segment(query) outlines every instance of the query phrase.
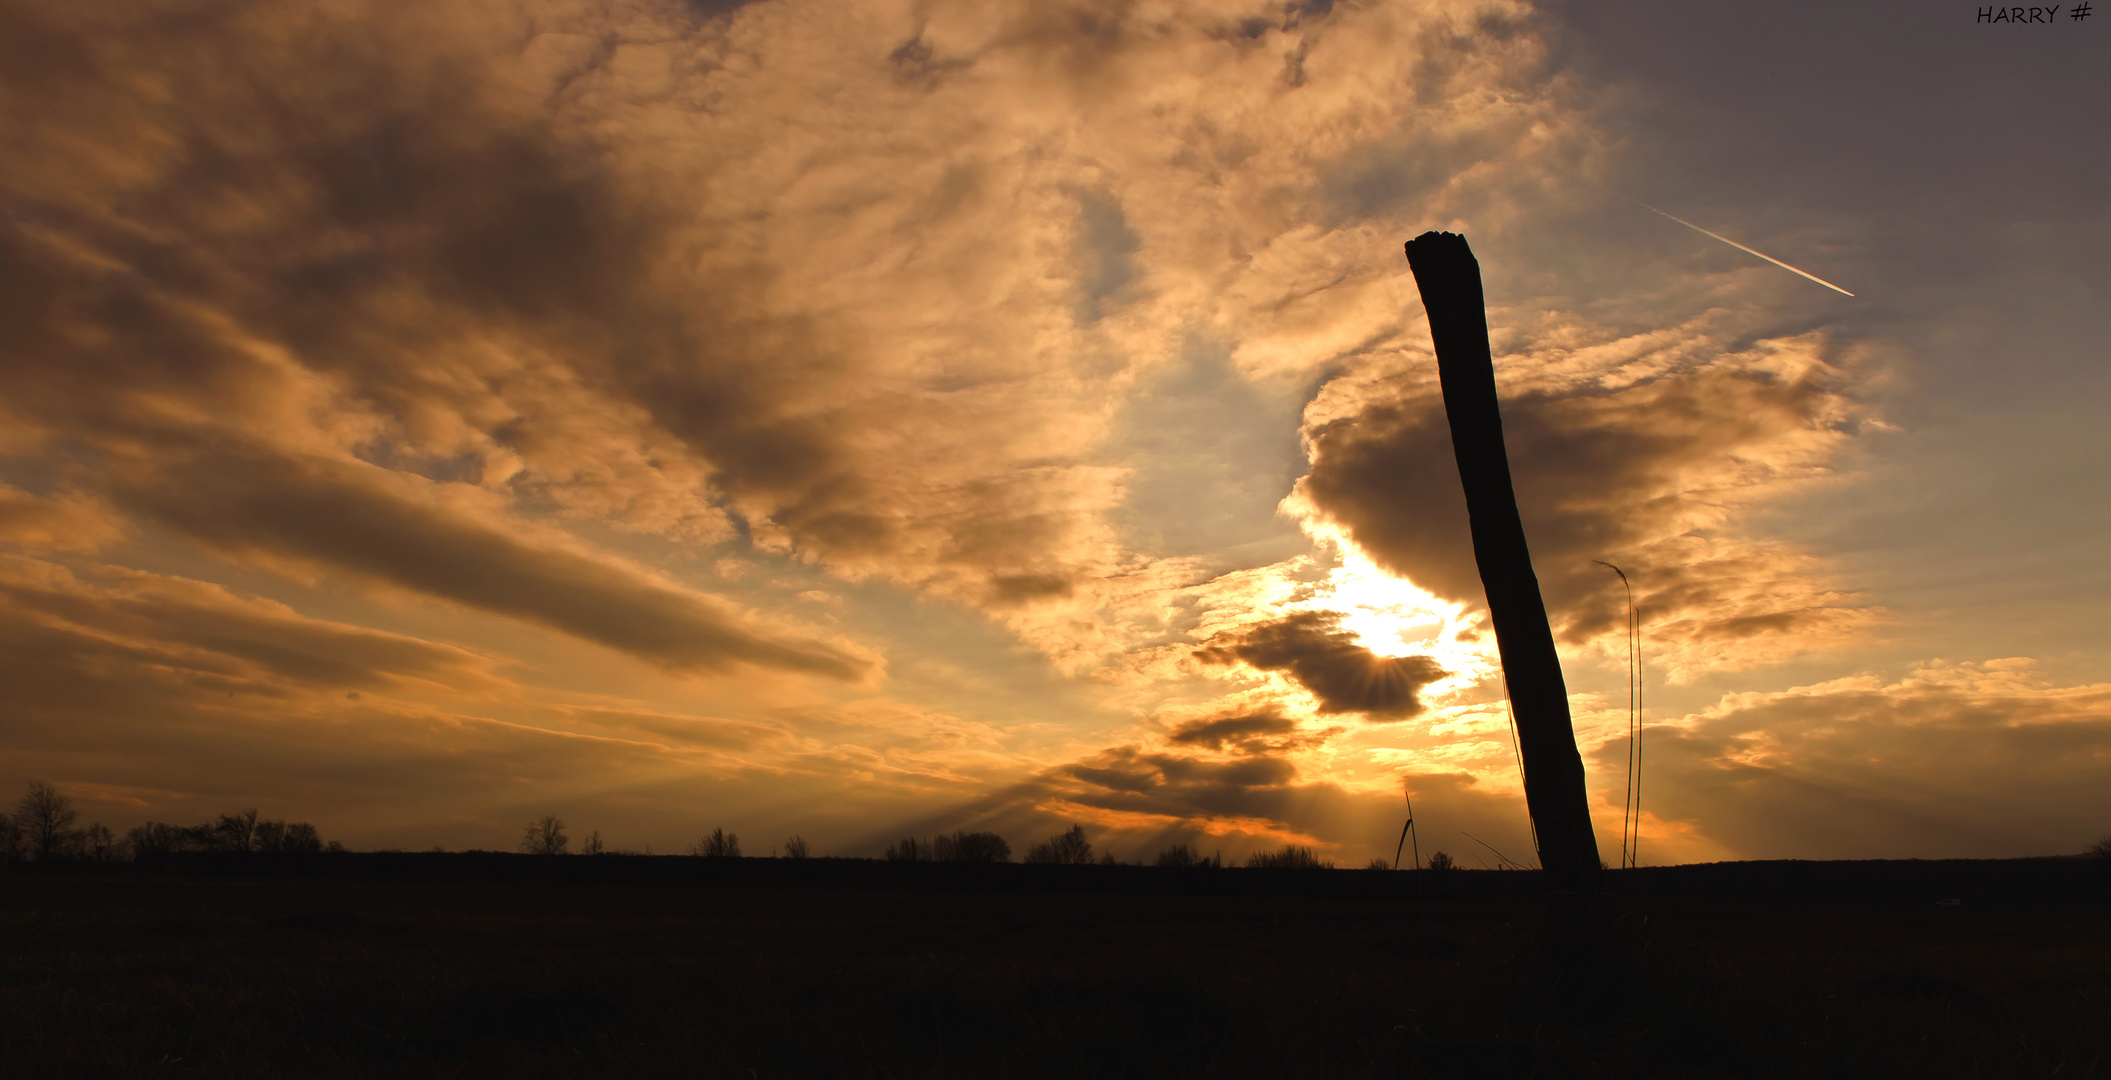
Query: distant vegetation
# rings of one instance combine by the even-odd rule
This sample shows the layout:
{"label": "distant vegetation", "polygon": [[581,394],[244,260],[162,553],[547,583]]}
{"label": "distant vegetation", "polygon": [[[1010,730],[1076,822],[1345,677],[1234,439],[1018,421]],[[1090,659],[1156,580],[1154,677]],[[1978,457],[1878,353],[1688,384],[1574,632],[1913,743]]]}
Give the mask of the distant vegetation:
{"label": "distant vegetation", "polygon": [[79,816],[71,801],[47,783],[33,781],[10,814],[0,813],[0,862],[127,861],[184,851],[265,852],[317,852],[343,849],[335,841],[325,845],[313,824],[261,818],[256,809],[220,815],[216,821],[186,827],[151,821],[131,828],[122,838],[98,821],[75,829]]}
{"label": "distant vegetation", "polygon": [[884,859],[894,862],[1004,863],[1009,861],[1011,850],[1008,842],[995,833],[958,831],[951,835],[942,835],[925,840],[907,837],[888,847],[884,853]]}
{"label": "distant vegetation", "polygon": [[1249,856],[1245,864],[1249,868],[1286,869],[1332,869],[1336,866],[1331,860],[1322,860],[1312,848],[1293,844],[1274,852],[1261,852]]}
{"label": "distant vegetation", "polygon": [[[313,824],[262,818],[256,809],[219,815],[216,821],[186,827],[149,821],[119,836],[98,821],[77,829],[78,814],[70,799],[45,782],[32,783],[10,814],[0,813],[0,862],[127,861],[184,852],[314,853],[345,850],[337,841],[324,842]],[[1005,838],[993,832],[964,830],[927,838],[905,837],[885,849],[883,857],[889,862],[994,864],[1011,862],[1013,848]],[[1112,852],[1096,852],[1083,825],[1073,824],[1065,831],[1028,847],[1022,860],[1028,864],[1111,865],[1118,863]],[[547,813],[525,824],[518,847],[524,853],[548,856],[574,853],[565,820]],[[1250,868],[1331,869],[1336,865],[1309,847],[1288,844],[1280,850],[1250,855],[1243,865]],[[1189,843],[1178,843],[1159,852],[1150,865],[1161,868],[1223,868],[1222,855],[1205,856]],[[716,828],[689,847],[687,854],[708,858],[742,858],[739,835]],[[812,858],[811,845],[801,836],[792,836],[782,846],[782,859]],[[610,854],[597,829],[577,849],[587,855]],[[1430,870],[1453,869],[1451,857],[1440,851],[1429,859]],[[2111,837],[2091,847],[2091,854],[2111,861]],[[1374,860],[1369,868],[1384,869],[1383,860]]]}
{"label": "distant vegetation", "polygon": [[551,815],[544,816],[526,825],[520,846],[522,851],[530,854],[547,855],[565,854],[569,841],[563,820]]}
{"label": "distant vegetation", "polygon": [[1220,856],[1203,857],[1189,844],[1181,843],[1162,851],[1153,862],[1155,866],[1165,868],[1221,868],[1222,861]]}
{"label": "distant vegetation", "polygon": [[697,856],[715,858],[741,858],[742,854],[737,834],[728,833],[721,828],[702,838],[692,847],[690,853]]}
{"label": "distant vegetation", "polygon": [[1092,863],[1092,846],[1081,825],[1073,825],[1068,831],[1029,848],[1023,860],[1028,863],[1071,865],[1081,865]]}

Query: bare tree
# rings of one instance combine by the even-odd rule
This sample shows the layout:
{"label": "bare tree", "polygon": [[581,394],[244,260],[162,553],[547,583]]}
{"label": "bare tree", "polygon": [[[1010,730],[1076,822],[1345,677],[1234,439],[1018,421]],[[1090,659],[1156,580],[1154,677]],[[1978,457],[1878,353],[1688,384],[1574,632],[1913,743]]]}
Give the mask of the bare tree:
{"label": "bare tree", "polygon": [[549,855],[565,855],[569,842],[563,821],[553,815],[545,815],[526,826],[521,844],[522,850],[530,854]]}
{"label": "bare tree", "polygon": [[1456,868],[1456,864],[1454,858],[1440,849],[1432,855],[1428,861],[1428,869],[1438,871],[1448,871]]}
{"label": "bare tree", "polygon": [[932,855],[928,843],[913,837],[906,837],[896,843],[889,845],[883,853],[884,860],[892,862],[913,862],[932,861]]}
{"label": "bare tree", "polygon": [[18,803],[14,819],[22,830],[29,849],[39,861],[49,861],[64,854],[72,835],[71,826],[79,815],[68,799],[49,785],[40,781],[33,783]]}
{"label": "bare tree", "polygon": [[315,826],[305,822],[287,824],[281,844],[281,850],[297,853],[316,853],[323,850],[323,845]]}
{"label": "bare tree", "polygon": [[1083,865],[1093,862],[1092,847],[1081,825],[1073,825],[1068,831],[1032,847],[1027,851],[1024,861],[1030,863],[1049,863],[1067,865]]}
{"label": "bare tree", "polygon": [[1206,866],[1210,865],[1210,860],[1201,856],[1190,844],[1181,843],[1166,849],[1158,854],[1154,861],[1154,866],[1168,868],[1185,868]]}
{"label": "bare tree", "polygon": [[258,820],[258,809],[251,809],[233,814],[221,814],[212,827],[219,846],[229,850],[246,853],[255,850],[255,836]]}
{"label": "bare tree", "polygon": [[605,849],[603,842],[596,829],[583,844],[582,848],[583,854],[594,855],[603,854]]}
{"label": "bare tree", "polygon": [[785,843],[784,849],[786,858],[797,859],[804,859],[809,858],[809,845],[801,836],[794,836]]}
{"label": "bare tree", "polygon": [[24,838],[21,828],[14,818],[4,813],[0,813],[0,863],[10,862],[22,857]]}
{"label": "bare tree", "polygon": [[256,823],[253,835],[253,849],[260,852],[276,852],[284,850],[284,845],[287,826],[283,820],[265,819]]}
{"label": "bare tree", "polygon": [[691,849],[691,853],[699,856],[721,858],[742,858],[737,834],[728,833],[719,827],[695,844]]}
{"label": "bare tree", "polygon": [[99,822],[94,822],[80,834],[80,846],[83,857],[90,861],[101,862],[119,861],[124,855],[124,841]]}

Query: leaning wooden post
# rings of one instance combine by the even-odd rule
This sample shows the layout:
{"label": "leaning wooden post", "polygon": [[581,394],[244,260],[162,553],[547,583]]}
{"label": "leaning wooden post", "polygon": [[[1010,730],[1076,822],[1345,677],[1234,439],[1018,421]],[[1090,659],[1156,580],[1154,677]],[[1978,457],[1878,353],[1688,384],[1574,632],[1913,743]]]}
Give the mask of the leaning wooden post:
{"label": "leaning wooden post", "polygon": [[1563,679],[1542,596],[1532,566],[1512,484],[1502,430],[1478,263],[1463,236],[1431,231],[1404,245],[1428,316],[1455,455],[1466,498],[1473,545],[1511,697],[1523,761],[1527,807],[1536,830],[1541,864],[1553,894],[1587,898],[1597,895],[1601,866],[1589,813],[1583,766],[1576,744]]}

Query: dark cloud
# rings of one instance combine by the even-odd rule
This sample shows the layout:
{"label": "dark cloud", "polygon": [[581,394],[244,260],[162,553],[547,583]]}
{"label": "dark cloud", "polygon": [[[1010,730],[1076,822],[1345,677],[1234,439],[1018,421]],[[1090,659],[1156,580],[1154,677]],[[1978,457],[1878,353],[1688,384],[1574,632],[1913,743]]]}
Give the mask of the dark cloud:
{"label": "dark cloud", "polygon": [[323,459],[296,460],[276,456],[222,454],[157,473],[157,486],[123,493],[124,502],[214,546],[236,553],[258,552],[294,557],[548,627],[676,669],[719,669],[738,662],[854,680],[866,671],[867,662],[819,643],[775,641],[740,627],[703,597],[676,589],[623,566],[557,547],[535,544],[495,522],[447,511],[431,496],[410,498],[382,470]]}
{"label": "dark cloud", "polygon": [[1251,755],[1277,754],[1321,743],[1342,729],[1332,728],[1302,733],[1296,720],[1271,712],[1197,720],[1178,725],[1168,735],[1168,742],[1176,746],[1195,747],[1221,751],[1230,750]]}
{"label": "dark cloud", "polygon": [[96,587],[50,565],[26,562],[18,565],[40,572],[0,577],[0,593],[17,616],[34,620],[80,655],[96,655],[171,671],[186,670],[217,685],[277,681],[329,688],[372,687],[409,679],[437,682],[463,690],[490,689],[495,683],[486,658],[446,644],[305,617],[270,602],[243,599],[207,583],[135,573],[120,574],[109,586]]}
{"label": "dark cloud", "polygon": [[[655,189],[670,171],[708,187],[742,164],[704,142],[696,153],[613,145],[507,96],[524,73],[508,44],[418,5],[381,3],[356,20],[223,8],[173,22],[118,13],[90,28],[56,20],[37,31],[67,46],[0,75],[26,94],[71,102],[64,114],[29,114],[7,181],[13,216],[0,258],[0,307],[22,361],[7,377],[14,404],[92,448],[150,425],[157,442],[214,441],[219,426],[263,417],[221,416],[258,373],[228,339],[279,349],[388,423],[361,451],[413,471],[429,458],[465,475],[489,476],[529,503],[729,534],[727,518],[771,544],[843,566],[919,579],[961,577],[961,594],[1005,606],[1056,594],[1083,522],[1060,471],[931,485],[898,456],[861,450],[874,439],[975,442],[983,427],[929,416],[951,399],[904,394],[862,374],[871,359],[861,337],[781,295],[776,255],[751,251],[753,211]],[[704,23],[677,18],[707,54],[736,4],[706,3]],[[626,77],[601,50],[570,77],[621,92]],[[148,97],[127,90],[137,78],[166,88]],[[1104,269],[1094,288],[1117,289],[1119,273]],[[155,152],[131,153],[146,132]]]}
{"label": "dark cloud", "polygon": [[[1833,373],[1819,365],[1782,372],[1725,366],[1679,371],[1616,390],[1585,389],[1517,394],[1503,401],[1503,423],[1513,480],[1540,585],[1560,636],[1575,643],[1623,626],[1625,596],[1616,577],[1593,560],[1618,561],[1634,580],[1639,600],[1663,632],[1692,637],[1747,637],[1760,633],[1789,634],[1838,615],[1837,600],[1798,578],[1804,567],[1768,566],[1773,552],[1724,550],[1694,542],[1694,530],[1717,526],[1743,486],[1793,477],[1810,467],[1802,442],[1837,438],[1841,407]],[[1312,469],[1298,489],[1323,516],[1339,525],[1380,564],[1449,599],[1479,604],[1483,596],[1446,419],[1438,399],[1371,401],[1348,416],[1311,429]],[[1793,587],[1755,590],[1755,577]]]}
{"label": "dark cloud", "polygon": [[1419,714],[1424,708],[1418,692],[1448,674],[1428,656],[1381,657],[1357,642],[1355,635],[1340,628],[1340,612],[1307,611],[1218,636],[1228,640],[1196,650],[1195,655],[1208,662],[1223,664],[1240,661],[1261,670],[1284,671],[1318,698],[1321,713],[1359,712],[1372,719],[1399,720]]}

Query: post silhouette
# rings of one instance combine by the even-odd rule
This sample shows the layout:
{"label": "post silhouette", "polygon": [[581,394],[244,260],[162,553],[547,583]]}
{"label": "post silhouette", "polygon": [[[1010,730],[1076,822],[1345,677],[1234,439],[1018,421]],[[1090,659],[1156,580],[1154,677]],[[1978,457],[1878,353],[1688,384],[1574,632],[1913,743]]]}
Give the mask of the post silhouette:
{"label": "post silhouette", "polygon": [[1551,893],[1586,898],[1597,895],[1601,865],[1589,814],[1583,766],[1575,741],[1562,672],[1519,515],[1503,437],[1478,263],[1462,235],[1431,231],[1405,243],[1405,250],[1427,313],[1455,455],[1467,503],[1473,547],[1510,692],[1519,737],[1528,810],[1536,829],[1540,859]]}

